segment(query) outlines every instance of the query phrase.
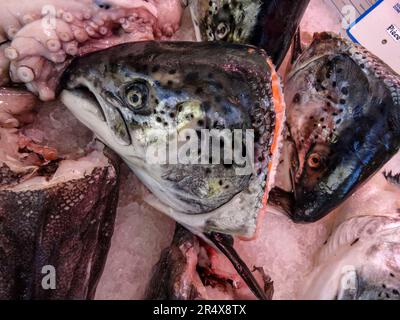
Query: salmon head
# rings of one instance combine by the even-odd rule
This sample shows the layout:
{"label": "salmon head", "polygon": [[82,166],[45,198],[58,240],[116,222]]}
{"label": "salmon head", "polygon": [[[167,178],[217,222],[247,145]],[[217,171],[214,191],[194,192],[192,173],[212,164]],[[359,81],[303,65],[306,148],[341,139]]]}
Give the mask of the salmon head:
{"label": "salmon head", "polygon": [[155,206],[194,232],[215,232],[252,237],[256,228],[256,220],[265,198],[266,189],[270,180],[269,169],[274,158],[273,151],[282,128],[282,113],[278,107],[282,102],[278,78],[264,51],[248,46],[224,43],[154,42],[141,42],[125,44],[79,58],[68,68],[62,81],[65,88],[62,94],[62,100],[78,119],[97,134],[98,138],[118,153],[156,197]]}
{"label": "salmon head", "polygon": [[276,187],[272,191],[270,201],[274,204],[283,209],[290,218],[298,222],[313,222],[323,217],[340,204],[370,177],[374,174],[400,149],[400,77],[382,61],[360,46],[332,34],[323,33],[315,35],[314,41],[295,64],[285,86],[285,97],[287,109],[287,128],[281,165],[278,171],[279,176]]}

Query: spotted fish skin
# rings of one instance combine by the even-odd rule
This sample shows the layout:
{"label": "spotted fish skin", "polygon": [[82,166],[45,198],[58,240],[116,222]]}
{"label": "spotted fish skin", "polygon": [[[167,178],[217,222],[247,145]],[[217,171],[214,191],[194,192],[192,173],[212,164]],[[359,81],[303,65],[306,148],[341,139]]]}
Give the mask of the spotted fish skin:
{"label": "spotted fish skin", "polygon": [[[215,231],[230,234],[251,237],[255,234],[257,217],[265,201],[265,191],[271,181],[268,168],[274,157],[272,150],[282,127],[282,117],[276,117],[276,100],[273,94],[280,90],[279,80],[272,64],[263,50],[254,47],[228,43],[140,42],[115,47],[77,59],[66,72],[63,85],[67,88],[62,95],[63,101],[70,110],[103,141],[120,155],[160,201],[155,205],[195,233]],[[254,130],[254,154],[251,149],[245,155],[254,166],[254,170],[241,175],[237,173],[238,164],[216,164],[152,164],[145,159],[146,151],[156,143],[161,143],[160,130],[179,134],[183,129],[206,130]],[[89,109],[97,110],[100,105],[104,116],[93,116],[94,112],[87,112],[76,104],[89,102],[88,96],[80,96],[79,88],[86,88],[96,100]],[[143,106],[135,109],[127,99],[127,94],[133,88],[140,93]]]}
{"label": "spotted fish skin", "polygon": [[[220,40],[237,43],[248,43],[252,36],[257,24],[257,18],[261,10],[262,1],[258,0],[228,1],[226,0],[212,0],[210,1],[198,1],[196,9],[201,11],[202,15],[199,22],[201,29],[202,38],[209,41]],[[195,5],[195,1],[193,1],[191,5]]]}
{"label": "spotted fish skin", "polygon": [[192,0],[190,4],[194,23],[198,40],[207,41],[224,41],[236,43],[251,44],[264,49],[271,57],[274,64],[279,67],[283,60],[289,48],[295,33],[300,23],[302,17],[309,3],[309,0],[300,0],[296,1],[284,0],[279,1],[273,0]]}
{"label": "spotted fish skin", "polygon": [[286,213],[296,222],[313,222],[323,217],[340,204],[396,154],[400,146],[400,78],[389,66],[360,46],[331,33],[322,33],[314,35],[314,41],[295,64],[285,86],[285,97],[287,108],[287,120],[289,133],[286,139],[287,144],[291,145],[289,169],[290,176],[286,178],[286,188],[277,187],[272,191],[271,201],[286,209]]}

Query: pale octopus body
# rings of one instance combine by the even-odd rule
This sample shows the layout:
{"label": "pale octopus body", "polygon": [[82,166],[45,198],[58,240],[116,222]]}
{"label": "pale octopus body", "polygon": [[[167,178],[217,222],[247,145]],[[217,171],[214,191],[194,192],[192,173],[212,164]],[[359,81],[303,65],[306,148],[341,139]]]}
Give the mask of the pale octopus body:
{"label": "pale octopus body", "polygon": [[182,0],[78,0],[2,0],[0,18],[0,38],[1,42],[0,59],[0,85],[4,86],[10,83],[24,83],[29,90],[38,95],[41,100],[47,101],[55,98],[55,91],[59,76],[72,58],[79,55],[116,45],[125,42],[156,39],[160,40],[169,38],[178,30],[183,10]]}

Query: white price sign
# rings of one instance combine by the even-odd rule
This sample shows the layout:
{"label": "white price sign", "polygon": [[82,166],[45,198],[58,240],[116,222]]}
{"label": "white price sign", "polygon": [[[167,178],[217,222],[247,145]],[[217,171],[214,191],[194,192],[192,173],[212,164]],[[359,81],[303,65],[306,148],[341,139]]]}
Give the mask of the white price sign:
{"label": "white price sign", "polygon": [[368,9],[353,23],[349,26],[347,33],[352,40],[361,44],[384,61],[398,73],[400,73],[400,0],[379,0]]}

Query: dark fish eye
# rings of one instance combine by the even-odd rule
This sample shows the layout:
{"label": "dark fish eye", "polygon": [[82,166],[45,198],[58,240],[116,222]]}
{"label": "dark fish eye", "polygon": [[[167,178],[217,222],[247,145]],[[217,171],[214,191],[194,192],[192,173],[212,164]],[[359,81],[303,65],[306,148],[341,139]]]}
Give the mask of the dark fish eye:
{"label": "dark fish eye", "polygon": [[224,22],[220,22],[216,29],[215,35],[218,40],[223,40],[227,36],[230,31],[230,27]]}
{"label": "dark fish eye", "polygon": [[112,8],[111,4],[107,3],[107,1],[101,0],[96,0],[95,2],[98,7],[102,9],[108,10]]}
{"label": "dark fish eye", "polygon": [[308,166],[313,169],[319,169],[322,165],[322,160],[321,156],[317,153],[314,153],[310,155],[307,162]]}
{"label": "dark fish eye", "polygon": [[148,95],[149,91],[147,85],[144,83],[139,82],[131,84],[127,87],[125,94],[125,99],[128,106],[128,107],[134,111],[140,110],[146,107],[147,105],[148,99]]}

